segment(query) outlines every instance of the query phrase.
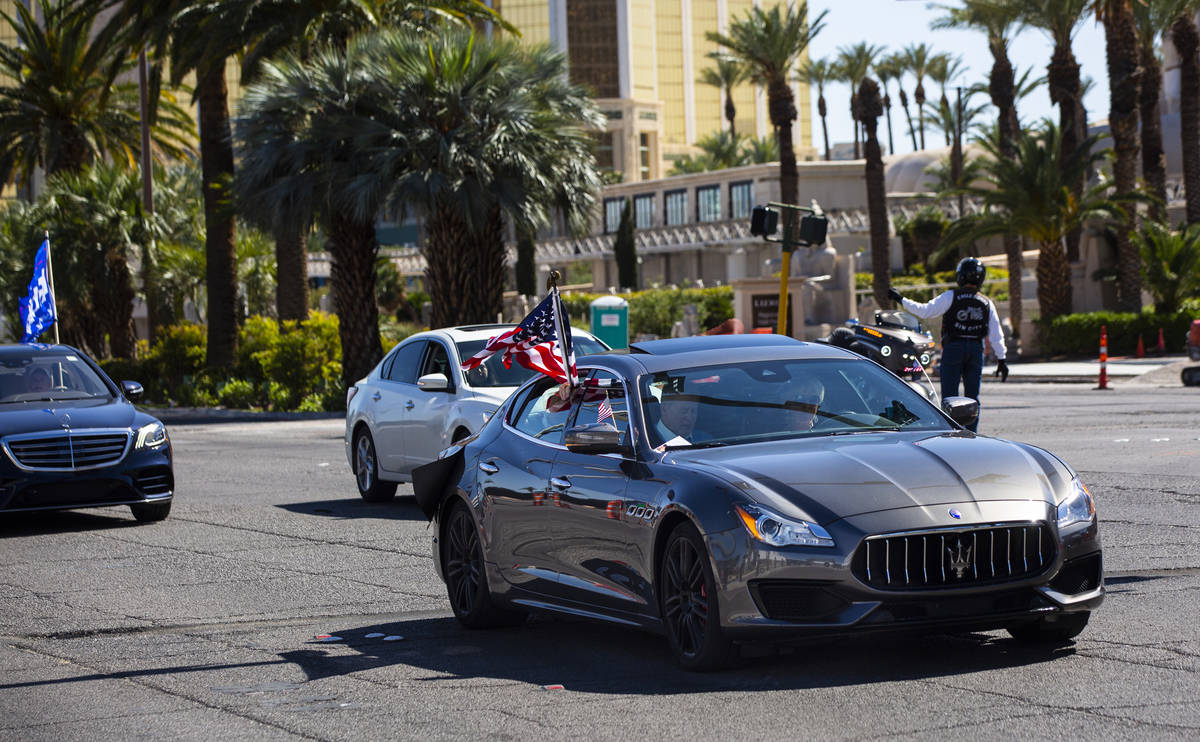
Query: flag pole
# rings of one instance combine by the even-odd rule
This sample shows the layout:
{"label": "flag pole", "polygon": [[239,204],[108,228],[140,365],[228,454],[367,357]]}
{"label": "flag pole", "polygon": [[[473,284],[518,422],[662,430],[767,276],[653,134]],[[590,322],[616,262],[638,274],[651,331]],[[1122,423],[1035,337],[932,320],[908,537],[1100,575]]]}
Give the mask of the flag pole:
{"label": "flag pole", "polygon": [[50,244],[48,230],[44,230],[44,237],[47,249],[47,269],[51,303],[54,308],[55,320],[53,325],[54,331],[54,341],[56,345],[59,344],[59,325],[54,286]]}
{"label": "flag pole", "polygon": [[551,270],[547,280],[550,292],[554,297],[554,313],[557,333],[559,338],[559,353],[567,380],[569,391],[573,392],[574,386],[574,380],[570,365],[570,361],[567,349],[569,335],[565,334],[570,331],[563,315],[563,306],[557,285],[561,274],[556,270]]}

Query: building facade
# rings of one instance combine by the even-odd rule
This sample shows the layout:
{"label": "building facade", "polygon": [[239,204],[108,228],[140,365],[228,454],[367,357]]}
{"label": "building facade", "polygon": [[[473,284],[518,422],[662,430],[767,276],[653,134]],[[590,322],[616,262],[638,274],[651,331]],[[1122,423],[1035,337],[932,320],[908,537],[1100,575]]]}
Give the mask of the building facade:
{"label": "building facade", "polygon": [[[624,182],[663,178],[676,159],[696,152],[695,142],[728,126],[723,117],[725,92],[699,81],[702,70],[715,64],[708,55],[721,49],[705,37],[708,32],[726,33],[731,22],[745,15],[752,7],[779,4],[768,0],[491,0],[490,5],[521,32],[524,44],[547,44],[567,55],[571,79],[591,88],[607,121],[605,131],[596,133],[596,154],[602,169],[620,173]],[[734,89],[733,99],[737,112],[735,127],[739,133],[760,137],[772,134],[764,91],[748,82]],[[807,85],[794,83],[798,116],[792,130],[799,160],[816,158],[812,142],[812,109]]]}

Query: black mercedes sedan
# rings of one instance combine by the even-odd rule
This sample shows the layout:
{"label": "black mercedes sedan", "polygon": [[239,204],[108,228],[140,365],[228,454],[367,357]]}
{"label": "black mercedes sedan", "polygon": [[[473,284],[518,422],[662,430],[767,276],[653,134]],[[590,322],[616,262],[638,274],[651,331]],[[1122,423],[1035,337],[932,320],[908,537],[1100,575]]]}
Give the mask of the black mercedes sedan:
{"label": "black mercedes sedan", "polygon": [[666,340],[635,344],[626,352],[580,358],[581,384],[570,394],[548,378],[534,379],[514,393],[480,432],[413,473],[417,501],[435,522],[433,551],[453,612],[470,629],[520,621],[530,610],[558,613],[662,631],[685,669],[710,669],[728,663],[742,643],[885,630],[959,631],[1005,629],[1020,642],[1065,642],[1080,633],[1105,596],[1094,500],[1076,472],[1040,447],[973,434],[963,427],[978,415],[977,401],[950,397],[939,407],[882,366],[846,350],[775,336],[740,335]]}
{"label": "black mercedes sedan", "polygon": [[0,345],[0,449],[0,512],[65,509],[128,505],[138,522],[159,521],[169,516],[174,488],[171,444],[164,424],[133,406],[142,395],[142,386],[134,381],[113,382],[93,361],[77,349],[63,345]]}

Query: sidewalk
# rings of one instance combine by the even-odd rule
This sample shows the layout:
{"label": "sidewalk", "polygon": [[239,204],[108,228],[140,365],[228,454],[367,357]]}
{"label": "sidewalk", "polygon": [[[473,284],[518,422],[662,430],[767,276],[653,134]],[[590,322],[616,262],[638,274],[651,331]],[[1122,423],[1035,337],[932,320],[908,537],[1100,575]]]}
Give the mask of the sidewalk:
{"label": "sidewalk", "polygon": [[[1157,357],[1110,357],[1105,365],[1109,383],[1136,383],[1167,386],[1182,386],[1179,375],[1182,368],[1200,363],[1189,361],[1184,354]],[[1009,381],[1029,382],[1098,383],[1100,367],[1098,360],[1028,362],[1017,361],[1009,364]],[[993,374],[996,366],[985,366],[983,381],[1000,381]]]}

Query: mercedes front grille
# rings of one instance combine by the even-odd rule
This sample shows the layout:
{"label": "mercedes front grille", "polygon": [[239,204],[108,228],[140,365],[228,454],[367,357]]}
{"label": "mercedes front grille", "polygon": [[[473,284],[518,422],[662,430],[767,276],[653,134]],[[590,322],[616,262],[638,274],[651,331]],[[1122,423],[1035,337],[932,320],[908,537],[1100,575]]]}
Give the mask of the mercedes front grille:
{"label": "mercedes front grille", "polygon": [[97,468],[116,464],[124,458],[130,446],[132,435],[129,430],[90,430],[85,432],[63,431],[10,436],[4,439],[4,446],[12,460],[22,469],[41,471],[74,471]]}

